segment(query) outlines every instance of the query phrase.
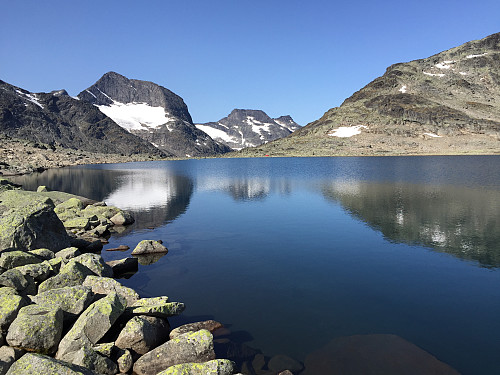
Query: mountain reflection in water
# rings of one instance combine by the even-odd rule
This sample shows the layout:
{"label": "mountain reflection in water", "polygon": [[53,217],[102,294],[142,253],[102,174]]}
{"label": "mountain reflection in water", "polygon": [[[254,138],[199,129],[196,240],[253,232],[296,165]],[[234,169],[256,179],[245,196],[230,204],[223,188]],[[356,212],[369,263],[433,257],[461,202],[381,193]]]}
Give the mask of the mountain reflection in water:
{"label": "mountain reflection in water", "polygon": [[327,199],[340,203],[349,214],[366,223],[372,228],[381,232],[387,240],[412,245],[421,245],[465,259],[477,261],[484,266],[500,267],[500,208],[497,190],[475,189],[466,187],[437,185],[423,185],[399,183],[381,183],[352,181],[327,183],[321,189],[323,194]]}

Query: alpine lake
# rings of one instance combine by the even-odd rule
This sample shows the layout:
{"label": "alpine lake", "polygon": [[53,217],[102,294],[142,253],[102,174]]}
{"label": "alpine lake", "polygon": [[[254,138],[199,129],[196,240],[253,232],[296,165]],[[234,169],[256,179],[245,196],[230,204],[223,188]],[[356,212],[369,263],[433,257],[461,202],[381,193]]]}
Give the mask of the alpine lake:
{"label": "alpine lake", "polygon": [[[357,335],[389,334],[399,336],[431,354],[463,374],[500,374],[500,156],[424,156],[420,157],[367,157],[210,159],[95,165],[57,169],[9,179],[30,190],[40,185],[102,201],[132,212],[137,222],[110,238],[102,253],[105,260],[126,258],[141,239],[162,239],[169,253],[140,266],[139,272],[120,282],[135,289],[144,297],[163,295],[187,304],[183,315],[171,319],[172,326],[194,321],[216,319],[231,330],[232,339],[261,351],[267,356],[284,354],[302,362],[336,338]],[[121,252],[104,250],[126,244],[131,250]]]}

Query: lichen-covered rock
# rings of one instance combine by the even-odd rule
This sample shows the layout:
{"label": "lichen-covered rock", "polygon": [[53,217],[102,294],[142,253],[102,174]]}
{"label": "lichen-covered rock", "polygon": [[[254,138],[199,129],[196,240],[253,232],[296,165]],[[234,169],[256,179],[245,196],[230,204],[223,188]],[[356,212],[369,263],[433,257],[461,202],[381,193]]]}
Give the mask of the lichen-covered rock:
{"label": "lichen-covered rock", "polygon": [[128,225],[134,223],[134,219],[132,215],[127,211],[121,211],[109,219],[115,225]]}
{"label": "lichen-covered rock", "polygon": [[0,206],[7,210],[0,218],[0,249],[13,248],[19,250],[30,250],[42,248],[49,248],[57,251],[65,247],[69,246],[69,237],[62,223],[54,212],[54,204],[50,199],[37,193],[17,190],[9,190],[1,194],[0,201]]}
{"label": "lichen-covered rock", "polygon": [[106,262],[111,268],[113,272],[113,277],[118,278],[125,275],[129,275],[134,273],[138,271],[138,262],[137,258],[130,257],[122,259],[110,261]]}
{"label": "lichen-covered rock", "polygon": [[17,315],[20,309],[28,304],[28,301],[23,297],[17,294],[15,288],[6,287],[2,287],[0,290],[0,331],[6,331],[9,325],[13,322]]}
{"label": "lichen-covered rock", "polygon": [[81,253],[80,250],[76,247],[72,246],[61,250],[54,254],[56,258],[61,258],[65,261],[69,261],[69,260],[78,256],[82,254]]}
{"label": "lichen-covered rock", "polygon": [[178,327],[174,329],[170,332],[170,338],[174,338],[181,334],[197,331],[202,329],[206,329],[212,333],[218,329],[222,328],[223,326],[222,324],[216,321],[212,320],[208,320],[206,321],[196,322],[183,325]]}
{"label": "lichen-covered rock", "polygon": [[178,302],[167,302],[167,297],[157,297],[155,298],[144,298],[139,300],[129,307],[127,309],[127,313],[135,315],[144,315],[157,317],[162,318],[167,318],[173,316],[178,315],[184,311],[185,307],[184,303]]}
{"label": "lichen-covered rock", "polygon": [[78,256],[72,259],[71,261],[79,262],[91,270],[95,274],[98,276],[107,277],[113,277],[113,272],[110,266],[106,264],[100,255],[91,253],[87,253]]}
{"label": "lichen-covered rock", "polygon": [[106,277],[92,276],[88,276],[83,283],[83,285],[92,289],[93,293],[100,294],[107,294],[116,293],[123,297],[127,301],[127,305],[132,305],[140,299],[139,295],[132,289],[124,286],[117,281],[111,278]]}
{"label": "lichen-covered rock", "polygon": [[213,338],[211,333],[205,329],[200,331],[183,334],[167,342],[153,350],[147,353],[137,360],[133,368],[134,373],[141,375],[155,375],[159,372],[171,366],[179,364],[192,362],[197,363],[206,362],[215,359],[215,355],[213,347]]}
{"label": "lichen-covered rock", "polygon": [[43,248],[39,249],[31,250],[28,252],[42,259],[43,260],[49,260],[55,258],[55,256],[54,252],[50,250],[45,248]]}
{"label": "lichen-covered rock", "polygon": [[27,295],[28,294],[36,294],[36,286],[32,277],[28,275],[23,275],[17,268],[13,268],[4,272],[0,275],[0,286],[11,287],[15,289],[20,293]]}
{"label": "lichen-covered rock", "polygon": [[21,251],[11,251],[7,252],[0,253],[0,267],[7,269],[11,269],[13,268],[30,264],[34,264],[42,262],[43,260],[35,255],[29,252]]}
{"label": "lichen-covered rock", "polygon": [[61,338],[63,327],[63,312],[59,307],[49,308],[36,305],[29,305],[20,309],[16,318],[10,325],[6,339],[9,346],[20,348],[32,352],[37,352],[43,354],[51,354],[55,352]]}
{"label": "lichen-covered rock", "polygon": [[91,225],[89,219],[84,217],[73,217],[75,218],[70,218],[64,221],[63,223],[65,228],[69,229],[86,230],[90,229]]}
{"label": "lichen-covered rock", "polygon": [[125,309],[126,305],[126,300],[122,297],[115,293],[111,293],[105,297],[93,303],[82,313],[68,333],[64,336],[59,345],[56,358],[71,362],[74,355],[82,346],[92,347],[102,338]]}
{"label": "lichen-covered rock", "polygon": [[90,205],[89,205],[81,212],[82,216],[89,217],[93,216],[94,215],[108,219],[109,219],[121,211],[121,210],[116,207],[112,206]]}
{"label": "lichen-covered rock", "polygon": [[131,354],[130,351],[125,349],[120,353],[117,360],[118,368],[121,374],[122,373],[127,373],[132,368],[133,364],[133,359]]}
{"label": "lichen-covered rock", "polygon": [[24,276],[28,275],[32,277],[36,282],[41,282],[47,279],[51,274],[51,273],[55,273],[54,269],[48,261],[42,261],[44,262],[33,264],[29,264],[22,266],[14,268],[21,272]]}
{"label": "lichen-covered rock", "polygon": [[95,351],[91,348],[84,345],[72,356],[71,362],[72,364],[82,366],[99,374],[108,375],[113,375],[117,374],[118,370],[118,365],[108,358]]}
{"label": "lichen-covered rock", "polygon": [[75,365],[43,355],[35,353],[25,353],[20,359],[13,363],[6,375],[49,375],[98,375],[98,374],[84,367]]}
{"label": "lichen-covered rock", "polygon": [[168,253],[151,253],[153,254],[134,255],[138,260],[139,265],[147,266],[155,263],[161,259],[161,258],[167,254]]}
{"label": "lichen-covered rock", "polygon": [[5,375],[13,363],[22,356],[25,352],[24,350],[20,349],[13,348],[9,346],[2,346],[0,349],[0,375]]}
{"label": "lichen-covered rock", "polygon": [[169,250],[158,241],[148,240],[143,240],[139,242],[139,243],[132,252],[131,254],[134,255],[140,255],[156,253],[167,253],[168,251]]}
{"label": "lichen-covered rock", "polygon": [[117,349],[114,343],[112,342],[110,343],[101,343],[94,346],[91,348],[95,351],[106,357],[110,358],[116,350]]}
{"label": "lichen-covered rock", "polygon": [[84,207],[84,203],[79,199],[75,198],[71,198],[69,199],[56,205],[55,210],[56,214],[59,214],[64,212],[68,210],[73,211],[79,211],[83,209]]}
{"label": "lichen-covered rock", "polygon": [[115,343],[116,346],[123,349],[130,349],[139,354],[144,354],[148,352],[167,341],[169,337],[170,327],[167,320],[154,317],[142,316],[136,316],[129,320],[120,333]]}
{"label": "lichen-covered rock", "polygon": [[94,274],[90,269],[80,263],[72,260],[62,267],[61,268],[58,274],[40,283],[38,290],[40,294],[52,289],[82,285],[86,277]]}
{"label": "lichen-covered rock", "polygon": [[90,304],[93,298],[93,294],[90,288],[78,285],[77,286],[53,289],[39,294],[31,298],[32,302],[40,306],[50,308],[59,307],[63,312],[66,320],[74,318],[85,310]]}
{"label": "lichen-covered rock", "polygon": [[225,359],[217,359],[209,361],[202,363],[185,363],[172,366],[163,371],[160,372],[156,375],[232,375],[235,367],[233,362],[229,360]]}

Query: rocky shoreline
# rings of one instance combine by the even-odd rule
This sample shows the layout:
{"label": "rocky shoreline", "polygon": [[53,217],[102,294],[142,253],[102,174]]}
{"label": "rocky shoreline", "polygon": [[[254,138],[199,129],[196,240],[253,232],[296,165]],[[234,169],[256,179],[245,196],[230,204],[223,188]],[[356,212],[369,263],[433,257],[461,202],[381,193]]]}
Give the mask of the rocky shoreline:
{"label": "rocky shoreline", "polygon": [[167,248],[159,241],[145,240],[140,242],[128,258],[105,263],[101,255],[106,236],[135,220],[129,213],[118,208],[66,193],[49,191],[43,186],[36,192],[26,191],[4,179],[0,181],[0,375],[33,374],[134,374],[142,375],[169,374],[290,374],[302,371],[303,365],[285,356],[275,356],[270,360],[256,350],[231,342],[222,324],[212,320],[185,324],[172,329],[167,318],[181,314],[186,306],[181,302],[172,302],[165,296],[142,298],[136,291],[121,284],[117,279],[138,272],[139,258],[168,253]]}

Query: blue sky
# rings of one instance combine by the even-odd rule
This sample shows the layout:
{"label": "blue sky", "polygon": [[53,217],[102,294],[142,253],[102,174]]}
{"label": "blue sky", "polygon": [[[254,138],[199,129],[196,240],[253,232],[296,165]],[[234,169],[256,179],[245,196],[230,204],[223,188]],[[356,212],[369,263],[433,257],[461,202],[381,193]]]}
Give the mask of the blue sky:
{"label": "blue sky", "polygon": [[245,0],[121,1],[1,0],[0,5],[0,79],[34,92],[50,91],[65,88],[72,96],[96,82],[106,71],[115,71],[130,78],[152,81],[168,88],[184,99],[195,122],[217,121],[235,108],[261,109],[273,117],[289,114],[302,125],[317,119],[375,78],[383,74],[389,65],[426,57],[471,40],[479,39],[500,31],[500,0],[391,1],[355,0],[347,1]]}

